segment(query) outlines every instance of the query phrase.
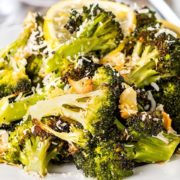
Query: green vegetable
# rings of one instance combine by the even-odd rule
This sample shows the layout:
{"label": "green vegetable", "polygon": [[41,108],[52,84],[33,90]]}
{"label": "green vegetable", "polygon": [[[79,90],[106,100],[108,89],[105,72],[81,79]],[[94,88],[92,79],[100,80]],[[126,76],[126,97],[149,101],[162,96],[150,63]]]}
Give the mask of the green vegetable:
{"label": "green vegetable", "polygon": [[10,97],[5,97],[0,100],[0,109],[1,107],[0,116],[0,125],[1,127],[3,123],[4,124],[9,125],[11,123],[15,121],[20,120],[25,116],[30,106],[34,105],[34,104],[40,100],[44,99],[45,97],[45,95],[43,94],[41,95],[35,94],[25,97],[23,97],[19,100],[14,102],[8,102],[10,101]]}
{"label": "green vegetable", "polygon": [[[113,118],[113,114],[114,112],[116,107],[115,102],[116,99],[113,94],[109,89],[109,88],[104,87],[103,89],[94,91],[86,94],[69,94],[60,96],[49,100],[41,101],[37,102],[35,105],[30,107],[29,111],[29,115],[31,115],[31,117],[36,119],[41,120],[41,118],[54,115],[55,116],[60,116],[66,118],[68,118],[80,124],[85,130],[89,131],[92,135],[97,134],[103,134],[106,129],[108,129],[112,122],[111,115]],[[107,119],[107,116],[111,117]]]}
{"label": "green vegetable", "polygon": [[159,90],[158,92],[154,90],[153,89],[152,93],[157,103],[162,104],[163,104],[164,110],[169,114],[172,121],[173,128],[179,133],[180,131],[180,116],[179,112],[180,108],[180,82],[179,78],[173,77],[174,78],[169,78],[158,81],[157,84],[159,86]]}
{"label": "green vegetable", "polygon": [[141,112],[136,115],[134,115],[126,120],[127,129],[129,134],[131,135],[132,141],[135,141],[143,136],[145,137],[148,136],[156,136],[163,131],[164,131],[163,122],[162,118],[161,111],[155,111],[153,112]]}
{"label": "green vegetable", "polygon": [[129,176],[133,174],[132,167],[133,169],[133,163],[130,159],[129,161],[124,154],[123,145],[117,143],[111,140],[105,140],[100,142],[96,142],[96,143],[95,147],[91,146],[86,148],[86,149],[79,152],[74,155],[73,156],[76,166],[78,169],[82,169],[86,176],[92,177],[96,177],[99,180],[108,180],[112,179],[114,180],[123,178]]}
{"label": "green vegetable", "polygon": [[[117,46],[119,42],[122,38],[122,34],[121,29],[119,23],[115,21],[115,16],[111,13],[107,12],[100,8],[98,6],[90,6],[90,10],[91,9],[96,11],[96,8],[98,13],[93,14],[92,18],[88,19],[87,17],[84,21],[83,29],[82,31],[78,31],[74,39],[69,42],[70,43],[65,44],[62,46],[56,51],[54,56],[48,60],[46,70],[47,73],[54,72],[59,72],[61,75],[64,67],[66,70],[69,66],[68,64],[70,63],[68,60],[73,58],[79,54],[86,54],[91,52],[95,52],[98,54],[104,54],[117,47]],[[62,66],[62,64],[66,64],[62,61],[66,61],[63,59],[68,59],[67,62],[67,66]]]}
{"label": "green vegetable", "polygon": [[172,156],[180,141],[179,137],[175,135],[171,134],[162,134],[163,138],[164,136],[165,141],[162,140],[157,137],[146,137],[140,138],[140,140],[136,143],[132,144],[131,143],[132,147],[125,147],[125,148],[127,152],[127,157],[128,155],[130,159],[134,159],[137,162],[153,163],[160,162],[164,162],[170,160],[170,159]]}
{"label": "green vegetable", "polygon": [[16,165],[17,164],[22,164],[27,171],[32,171],[36,172],[40,175],[43,176],[47,174],[47,171],[48,165],[51,159],[56,158],[56,156],[63,146],[63,142],[58,141],[58,143],[55,147],[52,143],[53,141],[53,137],[44,132],[36,126],[35,126],[31,120],[32,119],[27,119],[26,121],[22,122],[16,126],[15,130],[11,132],[10,133],[8,141],[8,147],[5,152],[1,155],[1,159],[6,162],[12,164]]}

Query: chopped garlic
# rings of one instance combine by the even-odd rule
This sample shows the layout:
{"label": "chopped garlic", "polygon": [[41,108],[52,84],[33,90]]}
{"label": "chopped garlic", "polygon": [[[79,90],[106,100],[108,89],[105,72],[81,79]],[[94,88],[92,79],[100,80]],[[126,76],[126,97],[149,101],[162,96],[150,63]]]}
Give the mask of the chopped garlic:
{"label": "chopped garlic", "polygon": [[5,130],[0,130],[0,153],[3,153],[8,147],[8,132]]}
{"label": "chopped garlic", "polygon": [[119,105],[121,116],[122,117],[126,119],[132,115],[137,114],[138,110],[137,103],[137,95],[136,91],[132,88],[133,87],[127,86],[125,90],[124,90],[120,96],[120,105]]}

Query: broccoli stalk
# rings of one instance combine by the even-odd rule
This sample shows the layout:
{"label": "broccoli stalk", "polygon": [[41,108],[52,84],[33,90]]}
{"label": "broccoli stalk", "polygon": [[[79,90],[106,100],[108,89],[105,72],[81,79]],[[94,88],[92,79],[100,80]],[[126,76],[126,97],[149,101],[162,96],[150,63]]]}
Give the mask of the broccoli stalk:
{"label": "broccoli stalk", "polygon": [[45,98],[45,94],[37,95],[39,94],[34,94],[29,96],[20,99],[20,100],[13,102],[9,102],[11,97],[5,97],[0,100],[0,106],[1,110],[0,115],[0,126],[2,126],[2,124],[10,125],[9,124],[15,121],[20,120],[22,119],[24,115],[26,115],[27,112],[29,107],[35,104],[36,102]]}

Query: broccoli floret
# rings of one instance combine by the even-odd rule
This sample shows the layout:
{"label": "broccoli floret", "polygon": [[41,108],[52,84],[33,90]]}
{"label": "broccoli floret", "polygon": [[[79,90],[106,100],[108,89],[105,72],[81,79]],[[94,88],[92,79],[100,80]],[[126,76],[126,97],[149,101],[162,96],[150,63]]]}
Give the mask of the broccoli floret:
{"label": "broccoli floret", "polygon": [[145,28],[152,27],[150,28],[157,26],[159,23],[156,17],[156,16],[155,12],[148,8],[148,7],[144,7],[142,8],[138,11],[136,11],[136,26],[135,33],[137,33],[143,29]]}
{"label": "broccoli floret", "polygon": [[91,177],[95,177],[99,180],[121,179],[128,176],[132,175],[133,171],[132,170],[133,166],[133,162],[127,159],[125,153],[124,155],[123,145],[114,142],[114,141],[110,140],[106,140],[104,141],[98,142],[94,148],[92,145],[88,147],[84,150],[78,152],[74,155],[73,156],[74,161],[78,169],[82,169],[85,175]]}
{"label": "broccoli floret", "polygon": [[164,127],[164,120],[162,116],[162,112],[159,110],[154,111],[156,112],[143,112],[139,113],[128,119],[127,118],[126,122],[124,126],[120,121],[116,120],[115,123],[121,133],[121,141],[123,142],[125,151],[125,156],[126,154],[127,159],[140,163],[145,162],[143,163],[148,163],[163,162],[169,160],[175,151],[180,141],[180,139],[177,134],[176,134],[172,132],[167,132]]}
{"label": "broccoli floret", "polygon": [[152,163],[168,161],[172,156],[174,153],[180,141],[180,139],[177,134],[173,133],[166,132],[163,126],[163,122],[160,118],[159,112],[149,113],[145,113],[145,112],[131,118],[127,120],[128,122],[124,125],[118,120],[114,121],[117,123],[115,123],[121,133],[120,138],[124,148],[124,155],[125,153],[127,159],[130,160],[140,163]]}
{"label": "broccoli floret", "polygon": [[[68,118],[74,121],[79,123],[84,129],[85,130],[90,131],[92,135],[97,134],[104,134],[104,131],[110,127],[108,126],[112,124],[114,112],[116,108],[116,97],[113,93],[108,87],[104,87],[104,88],[84,94],[70,94],[64,95],[48,100],[43,101],[39,101],[36,105],[30,107],[29,112],[33,119],[36,119],[41,120],[42,117],[54,115],[59,116],[61,116],[65,118]],[[109,117],[107,120],[107,116]]]}
{"label": "broccoli floret", "polygon": [[157,63],[157,71],[161,74],[161,78],[172,77],[179,77],[180,75],[180,63],[179,59],[180,55],[180,38],[175,37],[176,35],[176,33],[173,37],[171,34],[167,34],[163,33],[157,37],[155,42],[154,42],[158,49],[160,55],[159,59]]}
{"label": "broccoli floret", "polygon": [[163,105],[165,112],[166,112],[171,115],[170,116],[172,119],[172,124],[174,129],[179,133],[180,131],[179,125],[180,123],[180,116],[179,112],[180,108],[180,92],[179,94],[180,88],[180,79],[175,77],[172,78],[169,78],[158,81],[157,84],[159,88],[159,91],[157,91],[153,90],[152,93],[156,102],[156,103],[161,104]]}
{"label": "broccoli floret", "polygon": [[17,72],[13,72],[16,70],[8,68],[7,69],[3,69],[1,73],[0,74],[0,98],[4,97],[5,96],[13,94],[17,94],[21,92],[26,92],[31,90],[31,82],[27,75],[25,73],[23,69],[21,71],[21,69]]}
{"label": "broccoli floret", "polygon": [[36,136],[32,136],[26,139],[25,140],[22,149],[22,151],[20,151],[19,160],[25,167],[25,170],[29,171],[33,171],[38,173],[42,176],[46,175],[47,173],[47,169],[49,162],[52,158],[56,156],[57,152],[57,149],[51,150],[49,153],[48,151],[50,148],[51,143],[50,139],[43,139],[40,137]]}
{"label": "broccoli floret", "polygon": [[82,25],[83,21],[83,17],[77,10],[73,9],[72,9],[70,13],[69,19],[68,20],[64,27],[72,34],[75,32],[79,31],[80,29],[80,25]]}
{"label": "broccoli floret", "polygon": [[1,71],[0,76],[0,98],[11,94],[16,94],[20,92],[23,92],[30,91],[32,86],[31,81],[26,73],[26,67],[25,67],[28,62],[25,60],[29,57],[29,53],[26,49],[28,43],[33,31],[36,29],[36,24],[39,20],[39,16],[35,14],[29,14],[29,15],[25,21],[24,30],[16,41],[11,44],[6,48],[0,52],[1,61],[0,66]]}
{"label": "broccoli floret", "polygon": [[62,146],[62,140],[61,142],[57,141],[58,142],[56,146],[52,144],[53,140],[53,137],[48,134],[35,125],[31,119],[30,118],[25,121],[24,121],[17,125],[14,131],[10,132],[8,142],[8,147],[6,151],[4,152],[3,157],[2,157],[4,161],[10,164],[22,164],[27,171],[33,171],[38,173],[39,175],[44,176],[47,172],[47,167],[51,159],[55,158],[56,156],[59,152]]}
{"label": "broccoli floret", "polygon": [[164,131],[163,121],[162,119],[162,115],[160,111],[155,111],[153,112],[141,112],[136,115],[135,115],[131,117],[126,120],[126,124],[128,132],[133,141],[142,137],[142,136],[146,137],[147,136],[155,136],[159,134],[160,132]]}
{"label": "broccoli floret", "polygon": [[[88,19],[83,22],[82,27],[83,25],[83,29],[81,32],[81,30],[76,33],[75,38],[68,43],[63,45],[56,51],[54,56],[48,60],[46,70],[47,73],[52,72],[59,72],[61,75],[61,69],[64,70],[63,68],[60,68],[62,63],[65,59],[71,59],[78,55],[79,54],[86,54],[90,53],[95,52],[96,55],[100,54],[101,56],[106,53],[115,48],[116,48],[122,38],[122,34],[121,30],[120,25],[119,23],[115,21],[115,16],[111,13],[105,11],[97,6],[93,6],[89,8],[98,8],[98,12],[97,14],[95,13],[93,17],[89,20]],[[68,70],[69,64],[64,68]]]}
{"label": "broccoli floret", "polygon": [[[107,12],[104,9],[100,8],[98,4],[94,5],[95,4],[91,4],[87,7],[88,6],[83,6],[82,8],[82,12],[80,12],[74,9],[71,10],[69,19],[66,24],[65,27],[71,34],[78,32],[83,24],[84,23],[100,15],[100,14],[105,12],[109,15],[109,17],[113,18],[115,17],[113,13],[109,11],[110,12]],[[123,36],[121,32],[119,35],[119,37],[121,37]]]}
{"label": "broccoli floret", "polygon": [[115,179],[113,180],[118,179],[132,175],[133,172],[132,171],[133,163],[127,159],[125,155],[122,153],[123,149],[123,147],[119,144],[109,141],[108,142],[104,141],[106,142],[101,142],[95,149],[95,159],[94,157],[95,164],[95,168],[97,179],[101,180],[108,179],[106,180]]}
{"label": "broccoli floret", "polygon": [[62,79],[67,81],[67,78],[69,78],[73,80],[77,81],[83,78],[88,77],[88,78],[92,78],[95,72],[99,66],[99,65],[94,63],[91,56],[80,56],[77,61],[77,63],[74,68],[73,66],[72,69],[66,73],[64,77],[62,77]]}
{"label": "broccoli floret", "polygon": [[17,52],[19,49],[23,49],[27,43],[30,36],[33,30],[34,30],[35,24],[36,15],[35,15],[31,13],[29,13],[26,18],[24,22],[24,29],[23,31],[16,40],[4,49],[3,48],[0,52],[0,57],[6,60],[4,62],[0,62],[0,69],[6,65],[6,62],[9,62],[9,57],[14,56]]}
{"label": "broccoli floret", "polygon": [[41,68],[42,64],[42,58],[39,54],[39,56],[32,56],[34,55],[31,56],[27,59],[28,63],[26,67],[26,72],[32,81],[33,86],[34,85],[37,85],[40,81],[41,83],[42,78],[39,76],[39,72]]}
{"label": "broccoli floret", "polygon": [[77,168],[78,169],[84,170],[83,171],[84,175],[87,177],[96,177],[95,166],[94,156],[94,152],[93,151],[94,147],[90,147],[93,145],[86,145],[86,148],[84,149],[82,149],[77,152],[73,155],[73,160]]}
{"label": "broccoli floret", "polygon": [[125,68],[129,73],[125,74],[125,80],[131,84],[135,84],[138,87],[143,87],[151,84],[151,83],[163,78],[171,77],[175,76],[179,77],[179,73],[180,65],[178,58],[180,54],[180,41],[175,32],[168,29],[162,27],[160,23],[158,23],[154,13],[147,9],[142,9],[137,15],[137,29],[127,40],[124,47],[123,52],[125,55]]}
{"label": "broccoli floret", "polygon": [[[180,65],[179,61],[176,57],[179,52],[179,39],[172,36],[173,35],[163,33],[158,35],[159,31],[160,32],[164,30],[160,28],[158,32],[156,29],[152,35],[152,30],[151,33],[152,37],[149,36],[149,31],[147,30],[146,29],[145,33],[141,32],[139,34],[137,39],[137,37],[135,38],[137,42],[136,43],[131,51],[132,51],[131,55],[127,55],[130,59],[131,57],[131,62],[129,66],[131,66],[131,70],[129,74],[125,78],[130,84],[134,84],[138,87],[142,87],[150,84],[162,78],[172,77],[175,76],[179,76],[179,69]],[[130,41],[129,40],[130,46],[132,46],[132,42]],[[176,56],[174,55],[172,54],[176,54]]]}
{"label": "broccoli floret", "polygon": [[8,140],[8,146],[9,146],[6,152],[5,153],[4,158],[8,163],[17,164],[19,163],[19,157],[21,146],[21,145],[24,141],[24,138],[25,140],[27,134],[30,133],[31,129],[30,129],[32,126],[32,122],[28,120],[24,123],[18,124],[17,125],[14,131],[10,132]]}
{"label": "broccoli floret", "polygon": [[[113,90],[120,89],[118,90],[122,89],[121,87],[121,83],[124,81],[122,77],[118,74],[118,72],[114,70],[109,66],[103,66],[101,67],[100,67],[96,70],[94,75],[92,79],[93,81],[93,85],[94,85],[96,89],[101,88],[103,86],[107,86],[111,87]],[[119,93],[120,95],[120,92]]]}
{"label": "broccoli floret", "polygon": [[43,66],[44,62],[47,57],[51,56],[52,51],[49,47],[46,41],[45,41],[43,29],[44,20],[42,16],[38,14],[36,16],[36,25],[33,31],[32,32],[27,44],[27,46],[30,52],[30,55],[25,59],[27,59],[26,72],[30,78],[32,82],[32,83],[35,87],[38,83],[40,84],[43,78]]}
{"label": "broccoli floret", "polygon": [[47,57],[48,52],[44,53],[44,50],[46,50],[47,46],[44,40],[42,31],[43,19],[39,14],[30,14],[27,19],[25,24],[24,31],[16,41],[7,48],[1,52],[0,56],[1,58],[1,63],[0,67],[1,71],[0,76],[0,98],[8,95],[15,94],[22,92],[31,91],[31,87],[38,84],[42,79],[39,74],[43,63],[43,58]]}

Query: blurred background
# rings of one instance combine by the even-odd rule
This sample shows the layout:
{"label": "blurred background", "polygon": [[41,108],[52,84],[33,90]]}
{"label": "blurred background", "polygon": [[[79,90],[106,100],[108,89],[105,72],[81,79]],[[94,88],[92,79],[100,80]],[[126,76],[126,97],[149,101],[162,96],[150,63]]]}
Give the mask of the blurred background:
{"label": "blurred background", "polygon": [[[16,25],[21,24],[28,11],[38,11],[44,13],[49,6],[58,1],[59,0],[0,0],[0,24],[1,28],[3,26]],[[165,0],[177,15],[179,18],[180,16],[180,1],[178,0]],[[121,1],[126,2],[136,3],[142,5],[146,5],[150,2],[147,0],[118,0]],[[160,0],[156,0],[157,3]]]}

